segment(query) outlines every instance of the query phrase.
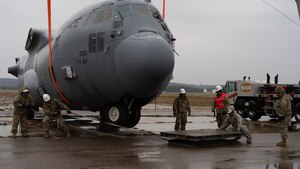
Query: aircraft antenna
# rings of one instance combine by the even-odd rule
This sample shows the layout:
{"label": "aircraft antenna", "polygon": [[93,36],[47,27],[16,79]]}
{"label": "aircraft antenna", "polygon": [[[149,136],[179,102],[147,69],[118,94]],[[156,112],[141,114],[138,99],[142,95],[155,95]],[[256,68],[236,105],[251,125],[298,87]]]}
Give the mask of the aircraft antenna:
{"label": "aircraft antenna", "polygon": [[59,95],[65,102],[69,103],[69,100],[64,96],[59,87],[56,81],[53,70],[53,64],[52,60],[53,62],[52,55],[52,38],[51,21],[51,0],[47,0],[48,18],[48,38],[49,54],[49,69],[51,70],[49,70],[51,78],[51,80],[52,80]]}

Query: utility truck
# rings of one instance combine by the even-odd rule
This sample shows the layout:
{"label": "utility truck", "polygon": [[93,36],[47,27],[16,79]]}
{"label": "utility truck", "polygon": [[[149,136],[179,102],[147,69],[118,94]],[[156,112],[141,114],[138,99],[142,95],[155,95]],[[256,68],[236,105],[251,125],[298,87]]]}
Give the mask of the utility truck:
{"label": "utility truck", "polygon": [[231,80],[227,81],[225,86],[224,91],[227,95],[230,104],[234,106],[238,113],[244,118],[249,118],[252,120],[257,120],[264,116],[269,116],[272,118],[277,118],[278,116],[276,112],[276,108],[278,104],[278,97],[274,92],[277,85],[281,85],[285,89],[286,93],[290,95],[291,99],[292,107],[292,116],[295,116],[296,121],[299,123],[300,121],[300,85],[278,84],[278,76],[275,77],[275,83],[271,84],[268,76],[266,83],[249,80],[243,79],[245,80]]}

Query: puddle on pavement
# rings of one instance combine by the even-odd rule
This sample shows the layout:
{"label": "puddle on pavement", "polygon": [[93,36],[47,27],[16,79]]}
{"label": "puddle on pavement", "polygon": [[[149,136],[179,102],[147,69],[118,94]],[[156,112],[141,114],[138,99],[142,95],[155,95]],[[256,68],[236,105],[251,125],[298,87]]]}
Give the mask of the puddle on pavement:
{"label": "puddle on pavement", "polygon": [[67,124],[75,126],[79,126],[81,129],[88,130],[97,130],[97,129],[99,125],[99,121],[94,120],[90,118],[77,116],[73,116],[71,117],[68,116],[64,117]]}
{"label": "puddle on pavement", "polygon": [[[127,129],[125,128],[118,131],[123,133],[130,132],[137,133],[137,129],[141,131],[138,135],[146,131],[153,133],[158,134],[163,131],[173,131],[175,123],[175,117],[161,116],[142,116],[140,122],[132,129]],[[80,127],[81,129],[98,131],[99,127],[99,121],[97,116],[93,117],[77,116],[64,116],[65,120],[68,124],[73,126]],[[250,132],[266,132],[264,133],[273,132],[278,132],[278,121],[271,119],[267,117],[263,117],[258,121],[251,121],[247,119],[246,122]],[[186,130],[201,129],[217,129],[217,124],[214,117],[202,116],[193,116],[188,118],[188,122],[186,126]],[[11,135],[10,130],[11,132],[11,125],[12,117],[0,117],[0,137],[7,137]],[[43,117],[38,115],[34,118],[41,121]],[[105,132],[115,132],[118,130],[108,130],[106,128],[104,129],[108,131],[102,131]],[[297,129],[300,129],[300,124],[297,124]]]}
{"label": "puddle on pavement", "polygon": [[239,163],[234,160],[226,162],[219,162],[213,165],[212,168],[213,169],[229,168],[236,169],[240,168],[247,169],[259,168],[270,169],[299,169],[300,167],[300,163],[287,162],[275,163],[266,164],[262,165],[258,164],[250,164],[246,166],[240,165],[240,166],[237,164]]}
{"label": "puddle on pavement", "polygon": [[11,125],[0,125],[0,137],[7,137],[11,135],[11,131],[12,127]]}
{"label": "puddle on pavement", "polygon": [[299,169],[300,167],[300,163],[294,163],[290,162],[286,161],[288,162],[284,162],[272,164],[266,164],[265,168],[268,169]]}
{"label": "puddle on pavement", "polygon": [[147,151],[145,152],[137,153],[138,157],[141,160],[139,161],[146,162],[160,162],[164,161],[161,157],[161,152],[159,151]]}

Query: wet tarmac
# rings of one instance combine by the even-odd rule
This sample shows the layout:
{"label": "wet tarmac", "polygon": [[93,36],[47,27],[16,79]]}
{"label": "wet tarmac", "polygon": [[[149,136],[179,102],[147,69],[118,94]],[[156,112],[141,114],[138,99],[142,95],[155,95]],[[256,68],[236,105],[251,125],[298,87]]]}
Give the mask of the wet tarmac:
{"label": "wet tarmac", "polygon": [[[102,131],[98,130],[99,123],[97,114],[90,112],[77,112],[69,116],[65,116],[67,123],[71,128],[72,137],[68,138],[64,137],[64,132],[59,133],[62,139],[45,139],[42,137],[43,133],[41,122],[42,118],[41,114],[37,114],[36,119],[29,121],[30,138],[19,137],[13,140],[10,136],[11,122],[11,112],[1,112],[0,119],[0,169],[38,169],[42,168],[77,169],[92,169],[96,168],[111,169],[127,168],[134,169],[162,169],[196,169],[200,168],[217,169],[248,169],[252,168],[275,169],[300,169],[300,140],[299,124],[297,130],[289,133],[289,140],[287,148],[276,147],[276,142],[280,140],[280,136],[277,127],[277,122],[266,117],[257,122],[247,121],[247,124],[253,137],[253,143],[249,145],[245,144],[245,138],[243,138],[233,144],[214,146],[208,146],[204,144],[201,146],[186,146],[175,144],[170,144],[166,141],[161,139],[159,135],[160,131],[168,131],[173,130],[175,118],[172,115],[170,110],[162,110],[158,111],[148,110],[143,110],[140,123],[134,128],[130,129],[122,128],[120,130]],[[202,129],[207,128],[216,129],[216,124],[215,119],[210,112],[195,112],[188,120],[187,129]]]}

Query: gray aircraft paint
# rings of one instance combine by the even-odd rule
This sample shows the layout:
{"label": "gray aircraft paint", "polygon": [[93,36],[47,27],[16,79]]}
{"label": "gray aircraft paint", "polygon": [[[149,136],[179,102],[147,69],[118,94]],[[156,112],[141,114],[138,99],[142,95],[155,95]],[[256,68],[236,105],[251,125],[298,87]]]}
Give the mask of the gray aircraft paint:
{"label": "gray aircraft paint", "polygon": [[[132,127],[138,122],[140,114],[140,108],[152,100],[164,90],[172,77],[174,65],[174,55],[173,51],[175,39],[157,10],[151,3],[141,0],[114,0],[96,4],[86,8],[68,20],[52,38],[53,58],[53,71],[58,85],[64,95],[71,102],[67,103],[72,109],[86,109],[94,111],[101,110],[101,119],[128,127]],[[18,77],[20,85],[27,85],[38,102],[41,106],[42,102],[41,95],[47,92],[52,97],[62,100],[58,94],[50,75],[49,64],[49,53],[47,37],[47,30],[30,29],[25,47],[28,52],[25,56],[21,57],[15,66],[9,67],[8,72]],[[114,106],[120,112],[117,117],[121,116],[120,120],[114,121],[109,118],[109,112],[115,112]],[[100,17],[104,10],[102,22]]]}

